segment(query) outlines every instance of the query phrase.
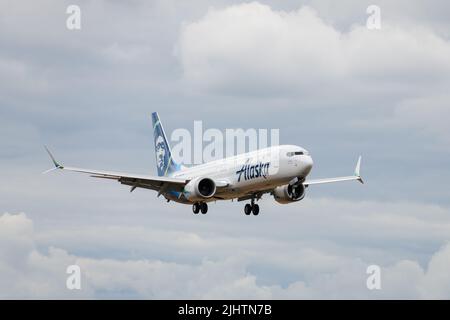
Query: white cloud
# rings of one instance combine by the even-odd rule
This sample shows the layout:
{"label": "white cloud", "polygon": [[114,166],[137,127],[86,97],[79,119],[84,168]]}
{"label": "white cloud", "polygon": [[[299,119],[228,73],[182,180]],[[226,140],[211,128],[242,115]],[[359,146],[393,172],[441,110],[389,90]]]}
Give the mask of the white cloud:
{"label": "white cloud", "polygon": [[[369,126],[387,126],[393,130],[410,126],[421,129],[447,142],[449,134],[448,126],[441,123],[450,109],[446,90],[450,85],[450,42],[425,25],[402,19],[382,19],[382,30],[368,30],[365,25],[353,23],[348,31],[342,31],[323,19],[312,7],[304,6],[297,10],[289,11],[276,10],[267,5],[254,2],[234,5],[219,9],[211,8],[201,19],[185,24],[182,28],[179,40],[179,55],[187,87],[194,91],[233,96],[245,96],[293,100],[288,104],[300,108],[323,106],[346,107],[389,110],[375,125],[371,119],[367,121]],[[365,12],[361,9],[361,18],[354,21],[366,22]],[[358,127],[365,123],[365,118],[355,122]]]}
{"label": "white cloud", "polygon": [[262,95],[267,91],[285,94],[309,94],[312,89],[316,94],[331,90],[327,86],[331,84],[336,88],[350,90],[354,87],[376,90],[381,86],[384,91],[416,82],[429,86],[430,82],[439,81],[450,69],[450,44],[423,27],[389,25],[385,22],[379,31],[368,30],[365,26],[355,24],[349,32],[344,33],[323,21],[313,9],[305,6],[295,11],[277,11],[268,6],[255,2],[235,5],[222,9],[210,9],[206,15],[197,21],[186,24],[182,29],[180,40],[180,56],[186,81],[201,89],[250,94],[257,92]]}
{"label": "white cloud", "polygon": [[[285,228],[282,233],[289,235],[286,239],[272,235],[245,235],[238,229],[235,234],[212,234],[201,231],[189,232],[178,231],[164,232],[156,225],[142,230],[127,226],[85,228],[61,230],[57,233],[48,231],[35,231],[31,220],[24,214],[15,215],[5,214],[0,217],[0,296],[4,298],[100,298],[104,297],[155,298],[382,298],[449,298],[450,279],[447,272],[450,265],[450,244],[445,245],[445,236],[441,237],[442,248],[432,255],[424,265],[414,260],[401,258],[405,254],[395,254],[389,246],[378,248],[384,255],[370,255],[376,250],[360,236],[362,241],[357,244],[348,244],[337,236],[334,247],[300,230]],[[382,291],[370,291],[365,287],[367,266],[377,262],[382,268]],[[66,275],[65,270],[69,264],[79,264],[82,272],[82,291],[70,291],[65,287]],[[374,220],[372,216],[366,216],[366,225],[350,224],[344,213],[339,232],[347,233],[349,229],[361,229],[366,232]],[[441,213],[428,210],[429,218],[436,223],[443,223]],[[112,250],[128,250],[132,254],[126,258],[115,258]],[[89,247],[95,247],[92,257],[68,253],[85,250]],[[409,215],[405,214],[398,219],[403,219],[403,228],[411,231],[415,230],[407,220]],[[364,204],[358,204],[351,209],[347,203],[348,215],[356,215]],[[283,221],[299,226],[298,222],[289,221],[294,217],[289,215]],[[295,213],[298,221],[304,220],[308,228],[312,228],[305,217],[300,217]],[[395,207],[388,206],[391,217],[396,216]],[[434,237],[426,227],[421,231],[430,237]],[[162,247],[161,251],[152,252],[151,247]],[[293,233],[302,235],[301,239],[292,238]],[[95,251],[102,251],[104,258],[99,257]],[[321,226],[316,224],[316,231],[320,232]],[[384,238],[385,234],[381,232],[377,237]],[[311,204],[304,209],[311,212]],[[418,237],[417,242],[428,241]],[[325,219],[318,214],[316,220]],[[344,208],[338,201],[335,206]],[[320,212],[320,204],[314,211]],[[393,255],[397,258],[381,258]],[[393,242],[390,235],[386,241]],[[192,258],[186,259],[186,253]]]}
{"label": "white cloud", "polygon": [[27,218],[25,214],[11,215],[7,213],[0,216],[0,298],[32,298],[65,297],[66,293],[63,289],[65,286],[65,267],[73,263],[76,259],[68,255],[65,251],[53,248],[49,248],[47,255],[43,255],[36,248],[35,237],[32,221]]}
{"label": "white cloud", "polygon": [[448,244],[433,255],[428,266],[426,273],[420,284],[421,296],[427,298],[439,299],[446,298],[450,297],[450,275],[449,271],[450,257],[450,244]]}

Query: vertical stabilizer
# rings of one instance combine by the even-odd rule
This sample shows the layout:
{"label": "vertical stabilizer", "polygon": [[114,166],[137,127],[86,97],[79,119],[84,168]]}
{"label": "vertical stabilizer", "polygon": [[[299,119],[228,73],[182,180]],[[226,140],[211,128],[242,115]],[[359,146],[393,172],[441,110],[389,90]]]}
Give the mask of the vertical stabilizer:
{"label": "vertical stabilizer", "polygon": [[156,164],[157,168],[158,176],[167,176],[174,172],[179,170],[180,166],[173,161],[170,147],[161,122],[157,112],[153,112],[152,115],[152,120],[154,139],[155,146]]}

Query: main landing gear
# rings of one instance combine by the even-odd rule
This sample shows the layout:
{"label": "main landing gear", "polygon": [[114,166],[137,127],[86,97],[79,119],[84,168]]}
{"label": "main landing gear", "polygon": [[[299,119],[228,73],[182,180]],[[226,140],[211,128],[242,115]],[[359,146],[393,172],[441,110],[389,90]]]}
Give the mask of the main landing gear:
{"label": "main landing gear", "polygon": [[254,203],[254,199],[252,199],[251,203],[244,206],[244,212],[246,215],[250,215],[252,212],[256,217],[259,213],[259,205]]}
{"label": "main landing gear", "polygon": [[[244,207],[244,212],[247,216],[248,215],[252,214],[256,216],[259,214],[260,210],[259,205],[254,202],[254,199],[252,199],[251,203],[247,203]],[[208,210],[208,206],[207,203],[203,202],[197,202],[192,205],[192,210],[194,214],[198,214],[200,211],[202,214],[206,214]]]}
{"label": "main landing gear", "polygon": [[202,202],[198,202],[193,204],[192,209],[194,214],[198,214],[200,211],[202,214],[206,214],[208,210],[208,206],[207,203]]}

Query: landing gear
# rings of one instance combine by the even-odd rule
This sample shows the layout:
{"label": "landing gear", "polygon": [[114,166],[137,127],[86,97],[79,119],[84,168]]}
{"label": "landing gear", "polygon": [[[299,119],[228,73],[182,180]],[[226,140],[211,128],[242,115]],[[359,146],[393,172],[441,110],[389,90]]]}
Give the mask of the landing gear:
{"label": "landing gear", "polygon": [[260,208],[259,210],[259,205],[254,203],[254,199],[252,199],[251,203],[244,206],[244,212],[246,215],[250,215],[253,211],[253,215],[257,216],[259,214]]}
{"label": "landing gear", "polygon": [[193,204],[192,209],[194,214],[198,214],[200,211],[202,214],[206,214],[208,210],[208,206],[207,203],[201,202],[197,202]]}
{"label": "landing gear", "polygon": [[194,203],[192,207],[193,212],[194,214],[198,214],[200,210],[200,204],[198,203]]}
{"label": "landing gear", "polygon": [[254,215],[257,216],[259,213],[259,206],[258,204],[254,204],[252,210]]}

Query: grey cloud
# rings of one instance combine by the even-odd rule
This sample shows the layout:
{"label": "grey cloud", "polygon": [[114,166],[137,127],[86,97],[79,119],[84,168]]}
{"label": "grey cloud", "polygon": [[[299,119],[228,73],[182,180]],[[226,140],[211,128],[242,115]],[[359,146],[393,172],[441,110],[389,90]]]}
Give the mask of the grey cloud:
{"label": "grey cloud", "polygon": [[[365,6],[355,0],[332,6],[330,1],[263,1],[267,15],[280,23],[264,24],[264,37],[275,38],[285,48],[275,54],[298,65],[296,69],[282,63],[269,65],[264,61],[264,69],[253,62],[265,57],[252,47],[266,48],[258,32],[239,30],[248,39],[245,64],[240,67],[235,54],[240,40],[217,53],[219,41],[206,32],[230,25],[228,20],[211,21],[211,11],[219,18],[233,3],[241,8],[241,1],[82,1],[82,32],[69,32],[65,28],[65,9],[69,2],[41,1],[39,7],[25,2],[1,1],[0,20],[0,207],[2,212],[26,212],[27,216],[10,216],[1,220],[10,226],[1,239],[1,286],[8,297],[74,297],[65,289],[65,264],[83,263],[89,271],[89,285],[80,293],[84,297],[448,297],[448,292],[438,284],[448,284],[440,270],[448,265],[448,131],[445,121],[448,108],[448,19],[445,18],[447,4],[440,1],[380,1],[384,30],[380,34],[369,34],[361,27],[365,23]],[[219,202],[211,207],[210,215],[194,218],[188,205],[167,204],[156,197],[156,193],[138,189],[131,194],[121,185],[60,172],[47,175],[39,174],[52,165],[41,145],[48,144],[62,164],[154,174],[154,160],[149,113],[159,111],[169,135],[174,128],[192,129],[193,120],[204,120],[204,127],[281,128],[281,142],[299,144],[312,151],[315,163],[312,175],[317,178],[351,173],[358,153],[363,153],[363,175],[367,183],[309,188],[306,200],[290,206],[277,206],[269,196],[261,201],[262,212],[257,220],[243,216],[241,203]],[[307,25],[318,32],[316,38],[304,34],[309,53],[298,58],[288,41],[281,41],[271,27],[281,26],[282,30]],[[378,294],[365,289],[365,265],[378,262],[385,271],[385,289]],[[187,31],[202,31],[205,22],[218,28],[207,28],[202,39],[193,34],[188,45],[200,54],[190,57],[203,68],[190,69],[182,65]],[[224,270],[231,270],[229,278],[215,286],[210,284]],[[295,12],[307,5],[300,22]],[[160,277],[144,278],[153,269]],[[199,72],[199,78],[188,77],[186,72]],[[320,34],[330,40],[325,44],[318,36]],[[241,78],[229,71],[244,73]]]}
{"label": "grey cloud", "polygon": [[449,106],[450,97],[447,93],[430,97],[426,97],[408,100],[404,101],[396,107],[394,121],[398,125],[404,125],[410,127],[415,127],[421,130],[423,134],[437,136],[447,145],[450,141],[450,130],[446,120],[450,115],[450,104]]}

